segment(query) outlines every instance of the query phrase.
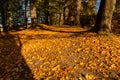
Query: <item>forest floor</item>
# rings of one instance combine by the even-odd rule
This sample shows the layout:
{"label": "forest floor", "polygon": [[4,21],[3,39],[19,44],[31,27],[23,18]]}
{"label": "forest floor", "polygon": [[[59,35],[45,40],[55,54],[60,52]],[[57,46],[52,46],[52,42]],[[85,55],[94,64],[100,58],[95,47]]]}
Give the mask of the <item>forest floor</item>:
{"label": "forest floor", "polygon": [[0,33],[0,80],[120,80],[120,35],[115,35],[111,34],[107,35],[99,35],[95,33],[89,32],[84,29],[76,27],[72,27],[72,28],[68,26],[58,27],[48,26],[44,25],[40,25],[35,29],[30,29],[5,33]]}

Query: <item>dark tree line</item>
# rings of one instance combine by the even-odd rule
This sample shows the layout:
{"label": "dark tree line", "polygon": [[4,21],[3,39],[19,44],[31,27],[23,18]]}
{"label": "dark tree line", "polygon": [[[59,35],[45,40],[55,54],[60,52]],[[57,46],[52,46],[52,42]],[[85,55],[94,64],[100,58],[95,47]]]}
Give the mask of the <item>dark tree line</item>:
{"label": "dark tree line", "polygon": [[[95,26],[93,26],[92,30],[94,30],[94,32],[110,32],[112,31],[111,22],[113,15],[113,11],[118,12],[120,11],[119,8],[120,1],[119,0],[101,0],[100,6],[99,9],[97,16],[98,17],[95,17],[96,13],[95,4],[97,0],[1,0],[0,3],[0,4],[4,6],[1,6],[0,9],[0,13],[1,13],[3,29],[5,32],[9,30],[10,27],[16,29],[18,25],[25,25],[25,28],[28,28],[28,19],[31,18],[32,27],[33,26],[37,23],[42,23],[50,25],[61,25],[65,24],[66,25],[70,25],[83,26],[89,24],[93,24],[94,21]],[[117,9],[114,8],[117,7]],[[117,3],[115,2],[117,1]],[[96,19],[96,23],[95,21]],[[23,20],[20,20],[21,19]]]}

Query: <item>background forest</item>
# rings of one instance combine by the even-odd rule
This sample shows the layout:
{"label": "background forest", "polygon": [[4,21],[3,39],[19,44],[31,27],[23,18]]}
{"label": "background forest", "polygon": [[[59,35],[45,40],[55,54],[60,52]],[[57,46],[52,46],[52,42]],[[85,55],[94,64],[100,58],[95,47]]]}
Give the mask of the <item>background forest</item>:
{"label": "background forest", "polygon": [[[78,26],[92,28],[95,24],[96,19],[98,8],[99,10],[100,0],[80,0],[76,1],[72,0],[18,0],[6,0],[8,1],[3,0],[1,2],[0,0],[1,7],[0,12],[1,16],[0,18],[0,22],[2,25],[5,31],[6,31],[19,28],[19,26],[24,25],[26,29],[27,28],[29,27],[27,25],[31,23],[33,25],[35,23],[40,23],[44,24],[60,26],[61,25],[72,25],[70,26],[76,25]],[[114,23],[112,24],[118,24],[119,20],[120,6],[120,1],[118,0],[117,1],[116,7],[114,11],[113,21]]]}

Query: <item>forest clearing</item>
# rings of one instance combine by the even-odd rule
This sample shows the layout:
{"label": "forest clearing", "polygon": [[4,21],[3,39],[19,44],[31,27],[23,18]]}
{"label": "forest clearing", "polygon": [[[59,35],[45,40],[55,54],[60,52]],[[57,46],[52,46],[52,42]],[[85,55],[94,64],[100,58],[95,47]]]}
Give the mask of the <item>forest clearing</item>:
{"label": "forest clearing", "polygon": [[43,27],[38,26],[36,29],[28,29],[20,31],[11,31],[7,33],[1,33],[0,36],[0,79],[3,80],[9,80],[7,79],[14,80],[120,80],[120,65],[119,67],[120,61],[120,36],[118,35],[111,34],[107,35],[102,35],[91,32],[88,32],[81,28],[77,29],[79,28],[73,27],[72,30],[74,32],[71,32],[71,27],[65,27],[57,28],[53,26],[48,26],[44,25]]}

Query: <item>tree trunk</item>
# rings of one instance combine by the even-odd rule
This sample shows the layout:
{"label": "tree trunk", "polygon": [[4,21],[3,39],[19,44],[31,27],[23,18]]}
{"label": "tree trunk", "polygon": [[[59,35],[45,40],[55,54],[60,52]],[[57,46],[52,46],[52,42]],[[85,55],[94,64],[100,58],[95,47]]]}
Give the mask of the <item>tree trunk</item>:
{"label": "tree trunk", "polygon": [[7,1],[6,4],[5,2],[2,8],[4,9],[1,10],[2,20],[3,32],[7,32],[8,31],[6,23],[7,23],[7,19],[6,10]]}
{"label": "tree trunk", "polygon": [[66,7],[64,7],[63,12],[63,17],[64,23],[62,24],[65,24],[66,18],[65,11]]}
{"label": "tree trunk", "polygon": [[3,28],[3,32],[7,32],[7,28],[6,21],[6,17],[5,10],[2,10],[2,22]]}
{"label": "tree trunk", "polygon": [[81,0],[77,0],[76,2],[77,6],[77,10],[76,17],[76,23],[79,27],[80,23],[80,17],[81,5]]}
{"label": "tree trunk", "polygon": [[37,24],[37,13],[36,4],[36,0],[31,0],[30,3],[31,7],[30,5],[31,9],[31,15],[32,23],[32,27],[36,26],[35,25],[36,22]]}
{"label": "tree trunk", "polygon": [[111,32],[112,29],[111,24],[112,17],[115,6],[116,0],[101,0],[101,1],[99,9],[97,16],[96,23],[94,27],[94,31],[98,33],[98,32],[102,32],[107,33]]}
{"label": "tree trunk", "polygon": [[25,27],[27,30],[28,18],[28,0],[25,0]]}
{"label": "tree trunk", "polygon": [[49,24],[49,14],[50,16],[49,11],[49,1],[48,0],[44,0],[45,10],[45,24]]}

